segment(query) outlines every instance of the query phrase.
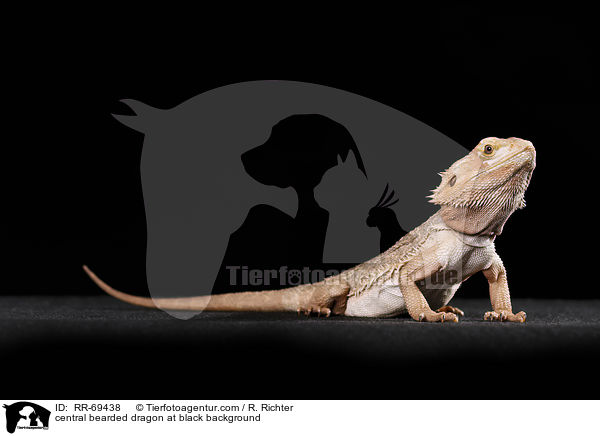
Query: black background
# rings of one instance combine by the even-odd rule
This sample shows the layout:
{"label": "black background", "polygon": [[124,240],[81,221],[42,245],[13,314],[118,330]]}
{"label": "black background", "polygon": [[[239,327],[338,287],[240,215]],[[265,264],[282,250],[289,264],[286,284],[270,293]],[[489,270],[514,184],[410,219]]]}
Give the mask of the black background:
{"label": "black background", "polygon": [[[483,136],[520,137],[533,141],[538,151],[538,165],[526,197],[529,206],[512,217],[496,245],[507,267],[513,296],[577,298],[595,296],[590,286],[572,286],[572,274],[589,274],[585,259],[572,255],[574,247],[568,232],[583,226],[592,212],[578,200],[592,188],[583,182],[583,165],[595,156],[592,47],[584,11],[472,9],[467,6],[396,13],[383,10],[352,17],[314,11],[291,21],[289,15],[256,22],[249,18],[229,21],[220,15],[180,12],[151,18],[116,11],[96,17],[89,13],[77,24],[54,11],[51,19],[26,23],[10,46],[8,92],[10,96],[4,166],[5,272],[1,288],[3,293],[99,293],[80,269],[86,262],[116,287],[145,293],[145,221],[139,167],[143,136],[118,123],[110,113],[130,113],[118,100],[130,97],[161,108],[169,108],[211,88],[245,80],[278,79],[306,81],[340,88],[380,101],[415,117],[471,149]],[[462,291],[463,296],[484,296],[477,278]],[[558,274],[560,265],[571,273]]]}
{"label": "black background", "polygon": [[[298,80],[336,87],[385,103],[422,121],[469,148],[485,136],[515,136],[531,140],[537,148],[537,168],[526,196],[528,207],[512,215],[496,245],[507,268],[512,297],[555,298],[596,298],[594,262],[580,247],[591,243],[595,231],[593,205],[593,162],[597,160],[595,70],[591,65],[595,53],[588,10],[475,8],[464,6],[415,10],[404,6],[399,9],[326,11],[322,9],[247,11],[231,7],[226,14],[206,9],[127,12],[120,8],[112,10],[53,10],[15,17],[5,53],[5,104],[2,226],[5,233],[2,294],[101,294],[80,269],[85,262],[117,288],[143,294],[145,290],[145,221],[139,167],[143,136],[118,123],[110,113],[129,113],[118,100],[129,97],[160,108],[172,107],[204,91],[240,81],[266,79]],[[461,296],[486,297],[488,288],[481,277],[473,277],[461,291]],[[291,396],[313,393],[307,380],[299,379]],[[177,381],[172,384],[163,378],[161,383],[186,395],[190,393]],[[98,353],[108,360],[109,337],[104,349],[88,348],[83,352]],[[75,352],[64,365],[71,371],[79,366]],[[110,396],[110,385],[97,382],[96,388]],[[561,366],[565,371],[575,369],[576,362]],[[151,345],[146,346],[143,356],[151,356]],[[91,369],[81,367],[80,374],[94,373]],[[512,393],[499,388],[498,397]],[[122,373],[121,389],[129,377]],[[131,379],[134,386],[144,382]]]}

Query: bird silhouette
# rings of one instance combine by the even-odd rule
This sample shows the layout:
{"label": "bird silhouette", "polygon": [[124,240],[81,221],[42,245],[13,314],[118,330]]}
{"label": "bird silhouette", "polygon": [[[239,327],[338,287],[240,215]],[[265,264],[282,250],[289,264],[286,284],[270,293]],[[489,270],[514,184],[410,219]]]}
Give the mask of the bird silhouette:
{"label": "bird silhouette", "polygon": [[407,233],[400,225],[395,212],[391,207],[399,201],[397,198],[394,200],[395,191],[393,189],[388,195],[389,184],[386,184],[384,191],[376,205],[372,207],[369,211],[366,223],[368,227],[376,227],[380,233],[380,252],[384,252],[399,240],[403,236]]}

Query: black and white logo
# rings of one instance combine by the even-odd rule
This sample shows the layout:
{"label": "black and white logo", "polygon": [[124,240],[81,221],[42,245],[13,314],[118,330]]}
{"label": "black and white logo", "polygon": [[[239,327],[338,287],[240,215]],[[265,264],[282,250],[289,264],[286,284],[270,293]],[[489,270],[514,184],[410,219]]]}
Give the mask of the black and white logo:
{"label": "black and white logo", "polygon": [[3,406],[6,410],[6,430],[10,433],[14,433],[16,429],[48,429],[50,416],[51,412],[43,407],[31,402],[22,401],[8,405],[4,404]]}

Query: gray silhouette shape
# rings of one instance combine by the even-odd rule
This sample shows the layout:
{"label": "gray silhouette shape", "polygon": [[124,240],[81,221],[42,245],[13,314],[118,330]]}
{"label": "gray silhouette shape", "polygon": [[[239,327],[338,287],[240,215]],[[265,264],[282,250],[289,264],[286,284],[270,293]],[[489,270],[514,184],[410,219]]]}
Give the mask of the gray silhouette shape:
{"label": "gray silhouette shape", "polygon": [[[424,123],[379,102],[342,90],[315,84],[289,81],[252,81],[225,86],[201,94],[171,109],[162,110],[131,100],[123,100],[137,115],[114,115],[120,122],[145,134],[140,168],[147,224],[147,276],[150,293],[154,297],[205,295],[210,292],[224,254],[230,234],[239,226],[250,208],[257,203],[269,204],[291,215],[297,208],[296,197],[291,190],[264,185],[253,179],[244,171],[240,155],[268,140],[272,127],[284,118],[297,114],[321,114],[345,126],[356,143],[368,175],[367,180],[358,168],[353,154],[328,171],[315,191],[317,200],[330,214],[323,259],[327,262],[363,262],[379,253],[379,235],[376,229],[367,227],[365,223],[369,210],[377,200],[386,184],[393,188],[402,205],[398,220],[402,228],[409,230],[427,218],[435,209],[425,198],[439,182],[437,173],[465,154],[465,148]],[[190,318],[194,313],[168,312],[179,318]]]}

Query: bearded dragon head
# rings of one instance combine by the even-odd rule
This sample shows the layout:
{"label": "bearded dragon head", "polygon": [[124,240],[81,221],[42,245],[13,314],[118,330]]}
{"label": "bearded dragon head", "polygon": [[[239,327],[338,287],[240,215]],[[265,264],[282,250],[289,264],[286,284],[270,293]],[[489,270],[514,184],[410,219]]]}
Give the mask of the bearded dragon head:
{"label": "bearded dragon head", "polygon": [[524,194],[529,184],[535,165],[536,152],[532,142],[517,138],[509,138],[505,139],[490,137],[484,139],[465,157],[457,161],[449,168],[441,173],[442,181],[430,197],[430,201],[441,206],[442,217],[448,226],[460,232],[472,235],[477,234],[497,235],[501,233],[505,222],[514,210],[525,207]]}

